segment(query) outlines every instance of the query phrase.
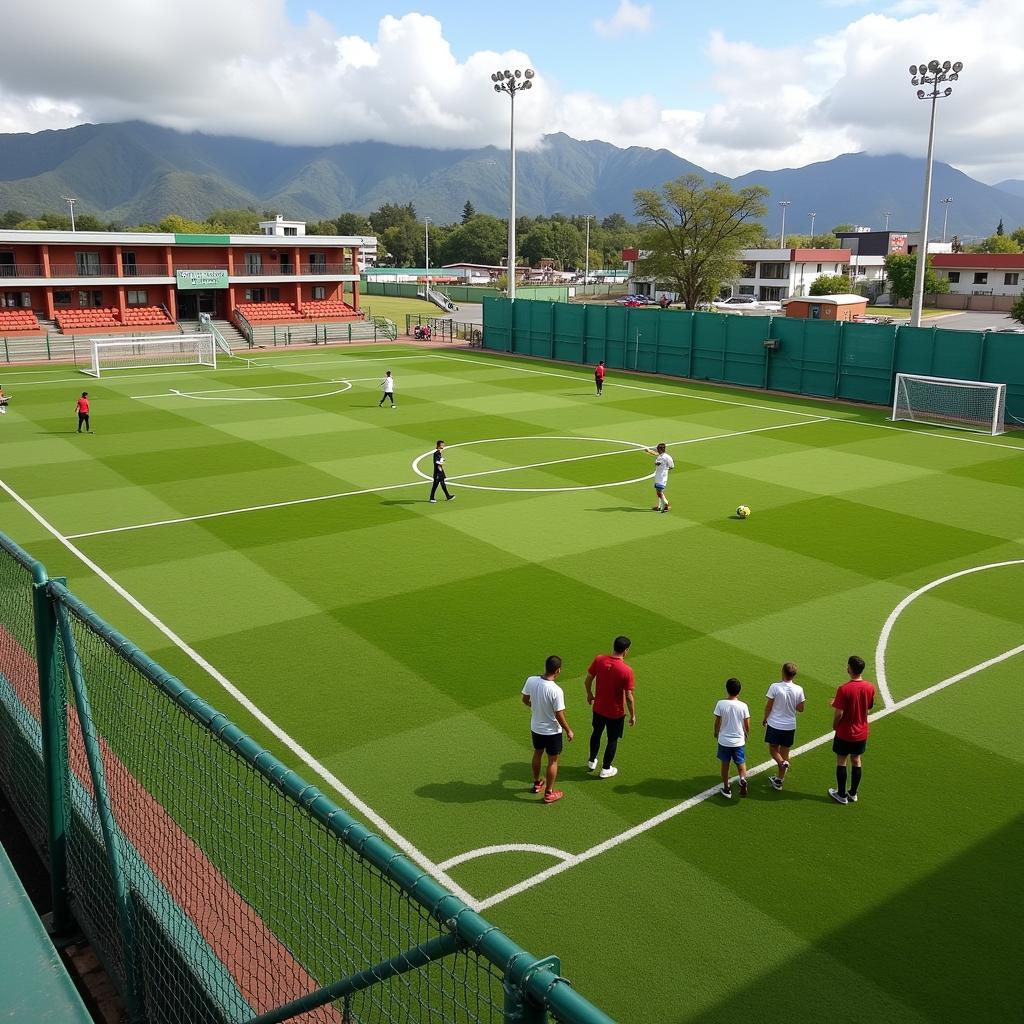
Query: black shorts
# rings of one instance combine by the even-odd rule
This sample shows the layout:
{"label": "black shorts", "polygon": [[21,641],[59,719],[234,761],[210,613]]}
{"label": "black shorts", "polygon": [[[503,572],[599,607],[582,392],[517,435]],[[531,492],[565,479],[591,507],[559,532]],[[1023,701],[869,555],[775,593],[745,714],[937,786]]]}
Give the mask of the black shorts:
{"label": "black shorts", "polygon": [[533,743],[533,749],[543,751],[550,756],[557,756],[563,751],[563,733],[551,734],[539,734],[531,731],[531,735]]}
{"label": "black shorts", "polygon": [[608,718],[593,711],[593,718],[592,723],[595,730],[602,728],[607,728],[607,735],[610,740],[619,740],[623,736],[626,717]]}
{"label": "black shorts", "polygon": [[780,729],[767,725],[765,733],[765,742],[770,745],[776,745],[786,747],[792,747],[795,736],[795,729]]}
{"label": "black shorts", "polygon": [[837,736],[833,740],[832,748],[834,753],[841,756],[858,756],[863,754],[866,748],[867,741],[849,741],[841,739]]}

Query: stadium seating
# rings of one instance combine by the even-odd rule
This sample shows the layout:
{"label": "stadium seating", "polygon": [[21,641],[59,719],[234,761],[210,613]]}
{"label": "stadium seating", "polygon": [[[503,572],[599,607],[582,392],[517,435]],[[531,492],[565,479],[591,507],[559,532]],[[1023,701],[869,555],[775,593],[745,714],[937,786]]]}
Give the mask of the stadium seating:
{"label": "stadium seating", "polygon": [[98,307],[96,308],[59,310],[54,318],[63,333],[110,328],[115,328],[123,326],[118,317],[118,309],[114,307],[107,308]]}
{"label": "stadium seating", "polygon": [[336,299],[334,300],[320,300],[308,302],[303,305],[302,314],[304,318],[317,320],[356,319],[361,319],[361,314],[348,304]]}
{"label": "stadium seating", "polygon": [[125,326],[132,326],[161,327],[173,325],[173,321],[161,306],[145,306],[143,307],[130,307],[125,310],[122,322]]}
{"label": "stadium seating", "polygon": [[8,309],[0,309],[0,336],[27,333],[42,333],[43,329],[32,310],[19,308],[12,308]]}
{"label": "stadium seating", "polygon": [[239,304],[236,308],[250,323],[269,322],[294,321],[303,319],[302,314],[298,313],[294,303],[273,301],[269,302]]}

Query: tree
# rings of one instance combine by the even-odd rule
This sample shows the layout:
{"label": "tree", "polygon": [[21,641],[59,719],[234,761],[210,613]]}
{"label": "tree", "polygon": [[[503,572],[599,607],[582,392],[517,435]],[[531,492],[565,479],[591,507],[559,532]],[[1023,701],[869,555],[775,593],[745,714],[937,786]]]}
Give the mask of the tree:
{"label": "tree", "polygon": [[461,223],[465,225],[476,215],[476,211],[471,201],[467,200],[464,205],[462,215]]}
{"label": "tree", "polygon": [[259,234],[259,220],[264,219],[273,219],[272,217],[264,218],[253,208],[228,208],[213,211],[208,217],[206,222],[210,229],[218,233],[249,234]]}
{"label": "tree", "polygon": [[835,233],[853,231],[856,226],[850,223],[842,223],[833,227],[832,232]]}
{"label": "tree", "polygon": [[9,209],[0,213],[0,229],[11,229],[16,228],[19,223],[27,219],[27,215],[21,211],[14,209]]}
{"label": "tree", "polygon": [[379,234],[383,233],[389,228],[409,223],[415,225],[417,219],[415,208],[411,202],[402,207],[396,204],[385,204],[369,215],[369,220],[374,230]]}
{"label": "tree", "polygon": [[1017,253],[1021,252],[1021,246],[1013,236],[997,233],[972,246],[972,251],[982,253]]}
{"label": "tree", "polygon": [[1017,228],[1010,236],[1012,238],[1020,245],[1024,248],[1024,225]]}
{"label": "tree", "polygon": [[996,230],[995,235],[1002,237],[1004,234],[1004,224],[1002,218],[1000,218]]}
{"label": "tree", "polygon": [[1010,314],[1011,318],[1024,326],[1024,293],[1017,300],[1011,309]]}
{"label": "tree", "polygon": [[[917,255],[907,254],[889,254],[885,260],[885,269],[892,301],[910,300],[913,295],[917,261]],[[932,266],[931,258],[928,258],[925,271],[924,292],[928,294],[946,293],[949,289],[948,280],[937,276]]]}
{"label": "tree", "polygon": [[603,219],[600,225],[603,230],[610,232],[615,232],[627,230],[631,226],[624,216],[620,213],[613,213]]}
{"label": "tree", "polygon": [[641,222],[640,247],[650,254],[639,261],[638,274],[671,283],[689,309],[717,295],[722,282],[738,275],[740,250],[755,243],[762,233],[758,220],[768,212],[764,200],[770,192],[762,186],[749,186],[736,190],[722,180],[708,187],[699,175],[690,174],[666,183],[660,190],[646,189],[635,192],[635,209]]}
{"label": "tree", "polygon": [[479,263],[494,266],[499,265],[503,256],[507,254],[508,235],[506,221],[484,214],[477,214],[471,220],[452,229],[439,246],[438,251],[443,254],[443,262],[448,263],[462,262]]}
{"label": "tree", "polygon": [[379,241],[389,256],[392,265],[402,267],[422,265],[424,244],[423,232],[415,220],[405,220],[377,232]]}
{"label": "tree", "polygon": [[813,296],[820,296],[842,294],[850,294],[853,290],[848,276],[836,274],[834,275],[820,275],[810,284],[809,294]]}

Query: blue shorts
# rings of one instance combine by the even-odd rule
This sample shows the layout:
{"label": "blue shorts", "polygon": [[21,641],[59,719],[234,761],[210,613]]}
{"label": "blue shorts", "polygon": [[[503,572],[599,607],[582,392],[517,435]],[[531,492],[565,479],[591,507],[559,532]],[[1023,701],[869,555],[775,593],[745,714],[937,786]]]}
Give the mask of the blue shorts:
{"label": "blue shorts", "polygon": [[728,763],[731,761],[738,765],[745,764],[745,746],[733,747],[726,747],[720,744],[717,746],[717,758],[724,763]]}
{"label": "blue shorts", "polygon": [[661,492],[666,488],[667,484],[654,483],[654,487],[656,491]]}

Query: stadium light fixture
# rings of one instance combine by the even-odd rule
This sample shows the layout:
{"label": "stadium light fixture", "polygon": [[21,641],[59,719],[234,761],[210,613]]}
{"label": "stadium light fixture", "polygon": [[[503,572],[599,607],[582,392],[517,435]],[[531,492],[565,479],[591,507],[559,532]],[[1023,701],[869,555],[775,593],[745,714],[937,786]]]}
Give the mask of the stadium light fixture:
{"label": "stadium light fixture", "polygon": [[885,211],[884,213],[885,219],[885,226],[884,230],[887,231],[889,230],[891,214],[891,211]]}
{"label": "stadium light fixture", "polygon": [[429,258],[429,225],[432,220],[428,217],[424,217],[425,239],[425,262],[427,299],[430,300],[430,276],[429,271],[430,267]]}
{"label": "stadium light fixture", "polygon": [[814,226],[816,215],[816,211],[812,211],[809,215],[810,221],[810,232],[811,238],[813,241],[814,233]]}
{"label": "stadium light fixture", "polygon": [[931,197],[933,157],[937,99],[951,96],[952,88],[944,83],[957,81],[963,68],[963,62],[938,61],[934,59],[929,61],[911,65],[909,69],[912,86],[930,86],[930,89],[918,88],[916,94],[920,100],[930,100],[930,116],[922,210],[920,239],[918,247],[910,325],[920,327],[925,275],[927,261],[929,217]]}
{"label": "stadium light fixture", "polygon": [[785,249],[785,224],[787,208],[791,205],[791,201],[779,201],[778,204],[781,210],[782,214],[780,238],[780,249]]}
{"label": "stadium light fixture", "polygon": [[71,231],[75,232],[75,223],[74,204],[78,201],[77,198],[65,196],[64,200],[69,206],[70,211]]}
{"label": "stadium light fixture", "polygon": [[517,69],[513,70],[496,71],[491,77],[495,92],[508,94],[510,101],[510,206],[508,232],[508,254],[507,263],[508,285],[508,297],[514,302],[516,283],[516,205],[515,190],[516,186],[515,143],[515,98],[517,93],[532,88],[535,72],[529,68],[524,71]]}
{"label": "stadium light fixture", "polygon": [[940,200],[944,207],[943,217],[942,242],[945,243],[947,236],[947,225],[949,204],[953,202],[953,197],[947,196]]}

